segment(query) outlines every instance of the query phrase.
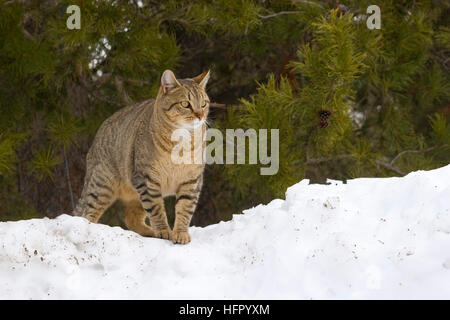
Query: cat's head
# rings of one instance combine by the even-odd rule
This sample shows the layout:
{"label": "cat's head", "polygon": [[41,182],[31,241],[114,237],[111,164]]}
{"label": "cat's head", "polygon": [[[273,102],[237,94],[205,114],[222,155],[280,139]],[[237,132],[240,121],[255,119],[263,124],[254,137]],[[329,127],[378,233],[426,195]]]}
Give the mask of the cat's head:
{"label": "cat's head", "polygon": [[166,69],[161,78],[161,84],[157,98],[158,102],[158,107],[162,109],[167,118],[177,126],[181,128],[191,129],[197,127],[205,122],[209,112],[209,98],[205,91],[206,85],[210,75],[209,71],[204,72],[196,77],[184,79],[177,79],[172,71]]}

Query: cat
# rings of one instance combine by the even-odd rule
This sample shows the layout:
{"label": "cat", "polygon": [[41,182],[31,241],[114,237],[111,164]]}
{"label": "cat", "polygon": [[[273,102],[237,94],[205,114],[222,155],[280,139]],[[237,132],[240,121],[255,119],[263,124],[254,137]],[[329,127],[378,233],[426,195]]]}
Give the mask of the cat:
{"label": "cat", "polygon": [[[189,243],[191,239],[188,232],[188,228],[199,198],[203,182],[204,163],[176,164],[171,160],[171,153],[176,142],[171,139],[172,132],[179,128],[200,128],[204,133],[206,129],[206,121],[209,111],[209,99],[206,93],[206,86],[211,73],[207,71],[194,78],[177,79],[172,71],[167,70],[162,74],[160,87],[156,99],[152,99],[121,109],[103,122],[96,135],[87,156],[85,181],[81,196],[74,211],[74,215],[85,217],[90,221],[96,223],[107,208],[117,199],[121,199],[126,206],[124,221],[129,229],[143,236],[167,239],[179,244]],[[173,230],[169,227],[164,206],[163,196],[176,195],[175,218]],[[150,227],[145,221],[148,215],[150,222]]]}

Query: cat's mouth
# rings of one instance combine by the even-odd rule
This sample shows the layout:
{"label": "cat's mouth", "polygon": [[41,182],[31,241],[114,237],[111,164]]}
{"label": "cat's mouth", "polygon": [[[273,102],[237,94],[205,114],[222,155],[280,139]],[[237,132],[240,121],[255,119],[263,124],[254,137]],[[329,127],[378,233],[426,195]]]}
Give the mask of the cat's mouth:
{"label": "cat's mouth", "polygon": [[183,129],[188,129],[188,130],[197,128],[204,124],[205,122],[205,118],[201,118],[201,119],[196,118],[191,121],[188,122],[183,120],[179,121],[180,128]]}

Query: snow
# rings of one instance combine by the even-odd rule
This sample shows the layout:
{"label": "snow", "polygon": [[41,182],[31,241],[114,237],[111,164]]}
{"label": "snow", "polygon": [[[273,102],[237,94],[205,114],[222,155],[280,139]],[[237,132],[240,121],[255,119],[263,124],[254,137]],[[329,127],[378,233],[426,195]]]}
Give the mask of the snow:
{"label": "snow", "polygon": [[232,220],[203,228],[190,227],[192,242],[187,245],[175,245],[166,240],[144,238],[130,231],[99,224],[92,224],[83,218],[62,215],[55,219],[38,219],[0,223],[0,299],[7,299],[231,299],[450,299],[450,165],[436,170],[413,172],[402,178],[365,178],[350,180],[345,183],[330,180],[328,185],[309,184],[307,179],[287,189],[286,200],[276,199],[266,205],[261,205],[234,216]]}

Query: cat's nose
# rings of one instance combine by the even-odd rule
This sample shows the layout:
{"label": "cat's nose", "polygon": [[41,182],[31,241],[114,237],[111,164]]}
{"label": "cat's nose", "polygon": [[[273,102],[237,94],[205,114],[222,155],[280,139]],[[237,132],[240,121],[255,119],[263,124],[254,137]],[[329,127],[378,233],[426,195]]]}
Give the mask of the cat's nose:
{"label": "cat's nose", "polygon": [[204,112],[202,111],[198,112],[195,113],[195,114],[198,119],[201,120],[202,120],[204,116]]}

